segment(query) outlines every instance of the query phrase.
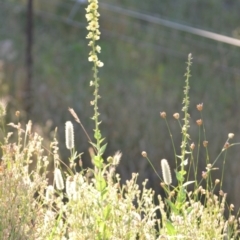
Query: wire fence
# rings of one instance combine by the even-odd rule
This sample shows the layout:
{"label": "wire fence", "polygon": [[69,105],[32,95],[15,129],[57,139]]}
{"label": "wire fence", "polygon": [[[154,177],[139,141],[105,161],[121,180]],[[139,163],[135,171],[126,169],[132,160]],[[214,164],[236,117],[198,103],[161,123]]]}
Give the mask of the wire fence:
{"label": "wire fence", "polygon": [[[168,46],[169,39],[167,39],[172,28],[180,32],[179,33],[170,42],[176,41],[181,41],[191,45],[192,49],[201,47],[205,52],[205,56],[209,55],[209,52],[214,53],[219,53],[219,45],[214,42],[220,42],[234,46],[229,48],[227,46],[221,45],[220,49],[226,49],[228,56],[236,58],[239,52],[240,40],[219,34],[170,21],[139,12],[126,9],[106,3],[100,2],[100,8],[104,11],[115,13],[119,15],[119,18],[108,16],[107,17],[103,14],[102,19],[106,22],[110,22],[119,21],[123,16],[127,16],[138,21],[141,20],[148,22],[147,28],[155,30],[158,29],[156,34],[155,41],[158,37],[158,42],[141,41],[133,36],[135,34],[126,34],[120,33],[113,28],[110,29],[103,26],[101,29],[102,33],[105,38],[116,38],[129,43],[134,43],[139,47],[150,48],[156,51],[163,52],[171,56],[178,57],[184,60],[189,52],[176,50],[173,46]],[[74,19],[78,12],[86,6],[86,1],[82,0],[77,1],[73,0],[65,1],[52,0],[50,1],[42,0],[41,5],[34,10],[34,14],[57,22],[81,29],[85,29],[86,22]],[[0,0],[1,9],[6,8],[3,12],[2,19],[4,18],[4,13],[14,11],[25,11],[26,7],[23,3],[7,2]],[[239,75],[240,75],[240,71],[238,67],[230,66],[222,63],[218,63],[218,66],[224,71]],[[207,65],[213,60],[210,57],[209,60],[199,58],[197,54],[194,57],[196,63]],[[2,24],[1,36],[9,34],[9,31],[6,24]],[[64,14],[59,13],[57,15],[54,9],[60,6],[64,10]],[[130,23],[125,20],[124,25],[126,26]],[[134,27],[136,31],[138,31],[133,23],[133,28],[132,32],[134,32]],[[180,35],[183,32],[189,33],[184,36]],[[211,39],[212,41],[204,41],[204,38]],[[191,35],[196,35],[199,37],[195,38]],[[158,26],[161,26],[160,31]]]}

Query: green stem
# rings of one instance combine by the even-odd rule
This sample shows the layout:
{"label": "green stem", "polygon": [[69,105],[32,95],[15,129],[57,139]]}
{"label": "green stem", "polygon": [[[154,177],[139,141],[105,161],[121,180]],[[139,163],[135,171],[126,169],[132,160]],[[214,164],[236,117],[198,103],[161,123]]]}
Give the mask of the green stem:
{"label": "green stem", "polygon": [[224,170],[226,159],[227,154],[227,150],[226,149],[224,156],[223,166],[222,173],[220,187],[220,191],[222,188],[223,178],[224,174]]}
{"label": "green stem", "polygon": [[164,117],[168,130],[171,140],[171,141],[173,148],[175,161],[176,167],[177,165],[177,158],[175,144],[174,143],[172,134],[166,117],[165,119]]}
{"label": "green stem", "polygon": [[155,168],[148,157],[146,157],[146,158],[154,171],[160,180],[163,181],[157,172]]}

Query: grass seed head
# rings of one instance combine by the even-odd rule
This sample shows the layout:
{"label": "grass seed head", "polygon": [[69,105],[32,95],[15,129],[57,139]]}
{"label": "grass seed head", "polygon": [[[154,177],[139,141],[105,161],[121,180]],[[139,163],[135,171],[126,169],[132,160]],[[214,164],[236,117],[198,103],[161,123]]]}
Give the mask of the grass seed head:
{"label": "grass seed head", "polygon": [[166,112],[160,112],[160,118],[161,116],[164,120],[166,117]]}
{"label": "grass seed head", "polygon": [[62,174],[60,170],[61,169],[56,168],[54,172],[54,175],[57,189],[59,190],[63,190],[64,188],[64,184]]}
{"label": "grass seed head", "polygon": [[176,120],[178,120],[180,115],[178,114],[180,113],[174,113],[173,116]]}
{"label": "grass seed head", "polygon": [[203,109],[203,103],[199,104],[196,106],[196,107],[198,111],[202,111]]}
{"label": "grass seed head", "polygon": [[167,160],[166,159],[162,159],[161,161],[161,165],[163,177],[164,182],[166,185],[170,185],[172,182],[172,178],[170,168]]}
{"label": "grass seed head", "polygon": [[65,136],[67,150],[68,149],[70,150],[74,148],[74,132],[73,125],[71,121],[67,121],[65,124]]}

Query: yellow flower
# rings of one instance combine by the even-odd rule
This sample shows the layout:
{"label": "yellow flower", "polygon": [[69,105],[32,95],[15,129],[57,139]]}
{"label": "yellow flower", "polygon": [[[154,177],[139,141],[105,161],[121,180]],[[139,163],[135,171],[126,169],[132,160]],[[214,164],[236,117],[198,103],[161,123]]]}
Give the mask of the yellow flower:
{"label": "yellow flower", "polygon": [[101,48],[98,44],[96,47],[96,50],[99,54],[101,52]]}
{"label": "yellow flower", "polygon": [[104,63],[98,60],[96,64],[97,64],[98,67],[103,67],[104,65]]}
{"label": "yellow flower", "polygon": [[98,8],[98,3],[96,2],[91,2],[86,9],[87,12],[93,12],[97,10]]}
{"label": "yellow flower", "polygon": [[94,17],[95,16],[91,13],[87,13],[85,16],[87,20],[87,21],[91,21]]}
{"label": "yellow flower", "polygon": [[96,35],[100,35],[101,34],[99,30],[97,28],[95,32]]}
{"label": "yellow flower", "polygon": [[88,45],[88,46],[92,46],[93,45],[93,41],[90,41]]}
{"label": "yellow flower", "polygon": [[86,11],[87,13],[91,11],[90,7],[89,5],[86,9]]}
{"label": "yellow flower", "polygon": [[88,39],[94,38],[92,37],[94,36],[92,32],[89,32],[87,36],[85,37]]}
{"label": "yellow flower", "polygon": [[91,63],[92,60],[92,62],[96,62],[98,59],[97,55],[90,55],[88,59]]}
{"label": "yellow flower", "polygon": [[97,35],[96,34],[93,38],[95,39],[93,40],[97,40],[96,41],[100,39],[101,38]]}
{"label": "yellow flower", "polygon": [[98,28],[99,28],[99,25],[97,21],[91,21],[88,26],[87,29],[87,30],[94,31]]}
{"label": "yellow flower", "polygon": [[99,9],[98,8],[98,6],[97,2],[93,2],[88,6],[91,10],[92,11]]}

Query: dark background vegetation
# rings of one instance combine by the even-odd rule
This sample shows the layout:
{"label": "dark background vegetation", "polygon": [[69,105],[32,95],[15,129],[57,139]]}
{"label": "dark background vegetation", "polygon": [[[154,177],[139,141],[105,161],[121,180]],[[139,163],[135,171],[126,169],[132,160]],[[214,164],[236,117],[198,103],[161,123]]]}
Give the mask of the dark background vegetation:
{"label": "dark background vegetation", "polygon": [[[191,129],[192,140],[197,146],[198,130],[195,121],[201,117],[195,107],[199,102],[204,104],[204,120],[209,148],[210,160],[213,162],[225,143],[229,132],[235,133],[234,141],[240,141],[240,115],[239,111],[240,93],[240,48],[127,16],[124,11],[118,14],[100,6],[100,24],[102,33],[100,43],[102,48],[101,59],[105,65],[100,71],[101,84],[100,89],[101,98],[100,107],[102,124],[101,128],[108,144],[106,156],[111,155],[119,149],[124,153],[118,170],[124,179],[130,178],[132,172],[140,172],[139,182],[148,177],[151,186],[160,192],[159,181],[150,166],[141,155],[142,150],[145,150],[156,168],[160,173],[160,160],[164,158],[168,159],[173,170],[176,166],[170,138],[163,120],[159,116],[160,111],[166,111],[176,145],[180,147],[181,139],[180,129],[172,116],[175,112],[181,113],[181,107],[187,56],[191,51],[193,58],[190,98]],[[25,108],[23,93],[26,86],[26,44],[27,0],[0,0],[0,57],[2,61],[1,94],[9,100],[7,122],[16,122],[15,111],[20,109],[22,122],[29,119],[33,121],[35,129],[51,141],[55,127],[58,127],[58,137],[62,159],[66,160],[69,155],[64,146],[64,123],[68,120],[74,121],[67,108],[71,107],[76,111],[89,134],[92,135],[93,123],[90,119],[94,112],[89,103],[92,98],[92,89],[88,86],[92,76],[91,65],[87,60],[89,50],[86,37],[85,4],[77,6],[73,0],[33,0],[34,13],[33,18],[33,73],[31,89],[31,111],[27,114],[23,113]],[[190,26],[240,39],[240,19],[239,15],[240,3],[235,0],[187,0],[183,1],[163,0],[104,0],[105,3]],[[231,200],[238,206],[240,185],[239,147],[234,147],[227,153],[226,176],[223,185]],[[87,151],[89,144],[80,126],[75,123],[76,148],[78,152],[84,152],[83,159],[84,166],[90,166],[90,159]],[[201,151],[199,174],[205,169],[205,151]],[[219,159],[217,166],[222,167],[223,158]],[[220,170],[216,177],[220,177]]]}

